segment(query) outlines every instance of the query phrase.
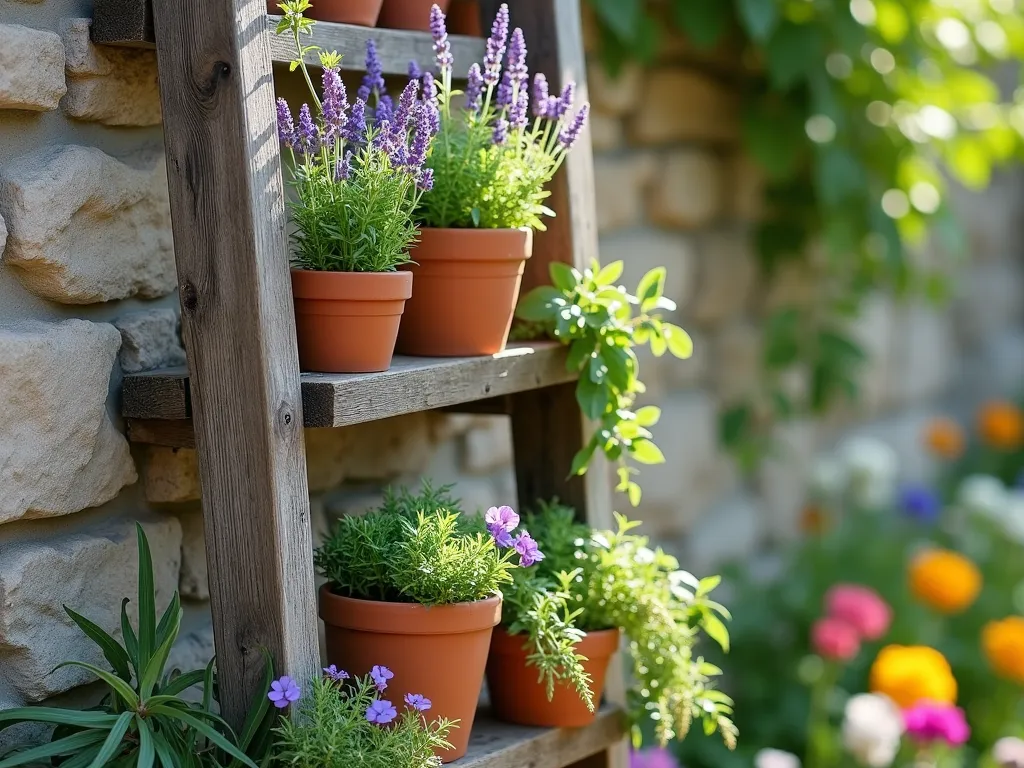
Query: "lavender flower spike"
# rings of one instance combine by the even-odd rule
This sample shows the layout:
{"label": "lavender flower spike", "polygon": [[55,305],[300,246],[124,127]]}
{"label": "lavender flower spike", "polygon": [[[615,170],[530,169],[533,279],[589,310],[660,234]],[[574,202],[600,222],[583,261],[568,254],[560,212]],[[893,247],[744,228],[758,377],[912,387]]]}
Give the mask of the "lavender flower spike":
{"label": "lavender flower spike", "polygon": [[549,86],[546,77],[543,73],[537,73],[534,78],[533,89],[533,113],[535,117],[544,118],[551,117],[548,113],[549,103]]}
{"label": "lavender flower spike", "polygon": [[465,105],[467,109],[474,113],[480,110],[481,103],[481,98],[484,84],[483,79],[483,75],[479,64],[474,63],[469,70],[465,92]]}
{"label": "lavender flower spike", "polygon": [[324,69],[322,79],[323,89],[322,112],[328,138],[332,139],[341,134],[346,118],[346,113],[348,109],[347,94],[344,84],[337,69]]}
{"label": "lavender flower spike", "polygon": [[383,76],[383,66],[381,62],[373,39],[369,39],[366,46],[367,50],[365,62],[366,72],[360,88],[357,94],[365,102],[369,102],[370,96],[375,93],[379,96],[385,94],[385,82]]}
{"label": "lavender flower spike", "polygon": [[353,106],[347,123],[344,129],[343,137],[348,141],[356,144],[360,144],[364,143],[366,136],[366,101],[359,97]]}
{"label": "lavender flower spike", "polygon": [[520,88],[526,87],[528,80],[528,69],[526,63],[527,52],[524,34],[521,28],[516,28],[513,33],[508,48],[508,69],[511,73],[513,82]]}
{"label": "lavender flower spike", "polygon": [[415,116],[414,111],[419,93],[419,81],[414,79],[407,84],[400,98],[398,106],[393,117],[393,127],[397,134],[401,134],[405,132],[410,122]]}
{"label": "lavender flower spike", "polygon": [[282,98],[277,98],[277,111],[278,133],[280,142],[288,149],[294,149],[296,144],[296,133],[293,118],[289,107],[286,101]]}
{"label": "lavender flower spike", "polygon": [[590,107],[588,103],[584,103],[573,119],[562,131],[559,136],[559,143],[565,150],[569,150],[574,145],[587,122]]}
{"label": "lavender flower spike", "polygon": [[499,82],[501,71],[501,63],[505,54],[509,30],[509,12],[507,4],[503,3],[500,8],[493,24],[491,34],[486,43],[486,53],[484,61],[484,82],[489,87],[493,87]]}
{"label": "lavender flower spike", "polygon": [[424,192],[428,192],[432,190],[434,186],[434,171],[430,167],[422,171],[419,177],[417,185],[420,190]]}
{"label": "lavender flower spike", "polygon": [[306,154],[313,154],[320,150],[320,136],[319,131],[312,118],[309,106],[308,104],[303,104],[300,110],[297,134],[297,144],[300,151]]}
{"label": "lavender flower spike", "polygon": [[512,127],[516,129],[526,129],[529,117],[529,95],[526,87],[519,90],[516,102],[509,110],[509,120]]}
{"label": "lavender flower spike", "polygon": [[496,103],[499,108],[506,108],[512,105],[514,93],[514,79],[511,70],[506,70],[502,76],[502,80],[497,90]]}
{"label": "lavender flower spike", "polygon": [[410,60],[408,68],[408,75],[410,79],[418,80],[422,78],[423,72],[416,60]]}
{"label": "lavender flower spike", "polygon": [[444,74],[450,71],[454,61],[446,27],[445,16],[440,7],[435,3],[430,10],[430,28],[434,42],[433,48],[436,55],[436,60],[439,71]]}
{"label": "lavender flower spike", "polygon": [[509,125],[508,121],[504,118],[499,118],[495,125],[492,137],[492,143],[496,145],[503,145],[507,142]]}
{"label": "lavender flower spike", "polygon": [[552,119],[560,119],[571,111],[574,102],[576,85],[574,81],[569,81],[564,87],[557,102],[557,107],[554,114],[552,115]]}

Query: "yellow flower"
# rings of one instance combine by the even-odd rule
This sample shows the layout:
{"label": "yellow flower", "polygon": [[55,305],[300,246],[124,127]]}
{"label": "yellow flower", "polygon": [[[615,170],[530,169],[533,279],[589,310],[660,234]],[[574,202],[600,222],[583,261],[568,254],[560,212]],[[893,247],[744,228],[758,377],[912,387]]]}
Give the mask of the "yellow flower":
{"label": "yellow flower", "polygon": [[954,460],[960,457],[964,450],[965,438],[962,430],[956,422],[948,418],[935,418],[928,425],[925,431],[924,440],[926,446],[934,455],[947,460]]}
{"label": "yellow flower", "polygon": [[991,447],[1001,450],[1014,450],[1024,444],[1024,415],[1018,407],[1012,403],[1003,401],[990,401],[981,408],[978,415],[978,430],[982,440]]}
{"label": "yellow flower", "polygon": [[908,709],[925,700],[938,703],[955,704],[957,695],[957,684],[947,660],[937,650],[922,646],[903,646],[891,645],[882,649],[873,663],[870,673],[870,687],[872,692],[882,694],[888,697],[903,709]]}
{"label": "yellow flower", "polygon": [[914,597],[931,608],[943,614],[955,614],[966,610],[977,597],[982,585],[981,573],[972,561],[952,551],[934,549],[923,552],[914,558],[909,567],[909,586]]}
{"label": "yellow flower", "polygon": [[999,621],[992,621],[985,626],[982,633],[982,645],[986,658],[998,675],[1024,686],[1024,617],[1012,616]]}

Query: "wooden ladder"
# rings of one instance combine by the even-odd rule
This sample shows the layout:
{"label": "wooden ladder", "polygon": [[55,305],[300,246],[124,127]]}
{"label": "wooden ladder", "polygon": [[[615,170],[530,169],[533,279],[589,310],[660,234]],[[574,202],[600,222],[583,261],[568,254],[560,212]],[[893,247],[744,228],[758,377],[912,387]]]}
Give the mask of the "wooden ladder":
{"label": "wooden ladder", "polygon": [[[387,373],[352,375],[300,374],[290,285],[286,217],[276,118],[273,63],[292,60],[291,42],[273,35],[278,18],[267,14],[266,0],[96,0],[92,34],[95,44],[157,47],[171,212],[187,369],[159,371],[125,377],[122,408],[133,442],[198,449],[213,618],[223,712],[231,724],[241,724],[262,672],[261,647],[271,650],[279,672],[303,681],[318,672],[317,619],[303,427],[340,427],[428,409],[507,414],[511,417],[519,504],[555,496],[575,506],[594,526],[611,525],[611,499],[606,467],[597,462],[584,478],[565,479],[573,456],[584,443],[586,426],[574,397],[574,375],[566,371],[564,350],[554,343],[515,345],[495,357],[455,359],[398,358]],[[613,673],[607,703],[590,727],[568,731],[521,728],[497,723],[480,713],[468,755],[454,765],[475,768],[624,768],[627,758],[621,709],[623,680]],[[550,206],[559,214],[537,238],[523,290],[548,282],[548,263],[558,260],[583,268],[598,252],[589,137],[583,136],[553,184]],[[572,78],[586,99],[585,65],[578,0],[510,0],[512,23],[525,31],[531,69],[545,72],[556,89]],[[426,65],[433,57],[429,34],[318,23],[311,43],[343,53],[346,69],[361,61],[367,38],[376,39],[386,74],[405,74],[410,58]],[[452,36],[455,61],[460,68],[483,58],[483,40]],[[483,1],[481,12],[489,24],[499,3]]]}

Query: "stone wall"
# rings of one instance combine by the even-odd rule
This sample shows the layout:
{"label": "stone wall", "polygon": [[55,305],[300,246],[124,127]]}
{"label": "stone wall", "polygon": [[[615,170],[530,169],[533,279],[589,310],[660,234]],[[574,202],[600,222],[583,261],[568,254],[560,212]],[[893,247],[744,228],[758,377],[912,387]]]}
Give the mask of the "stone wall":
{"label": "stone wall", "polygon": [[[96,48],[88,40],[90,0],[0,1],[0,414],[0,705],[89,699],[88,679],[72,669],[46,674],[62,659],[99,660],[59,606],[67,604],[118,635],[117,609],[136,578],[135,520],[146,526],[155,555],[158,595],[164,602],[177,587],[186,605],[186,626],[175,654],[176,663],[189,668],[203,664],[212,652],[199,482],[194,451],[128,445],[117,413],[121,375],[182,362],[154,53]],[[972,234],[973,264],[958,283],[958,303],[945,314],[877,299],[860,322],[865,339],[878,355],[869,374],[867,407],[836,425],[793,424],[780,435],[792,455],[767,465],[754,482],[744,482],[716,445],[716,409],[747,389],[756,375],[762,308],[810,289],[798,273],[768,296],[759,278],[747,233],[760,205],[758,174],[739,149],[736,94],[730,87],[733,62],[727,55],[698,56],[673,39],[650,72],[628,67],[621,80],[610,81],[595,63],[590,73],[602,259],[625,259],[630,282],[654,265],[669,267],[669,294],[680,301],[680,320],[693,334],[698,350],[690,362],[643,359],[650,397],[665,409],[658,436],[669,463],[644,471],[645,501],[640,513],[651,531],[685,555],[687,566],[701,572],[726,554],[743,554],[795,530],[803,465],[814,447],[857,421],[911,449],[921,417],[947,394],[963,405],[992,388],[1005,392],[1021,379],[1023,286],[1016,228],[1022,193],[1018,177],[1005,177],[986,198],[964,197]],[[507,419],[423,414],[345,430],[310,430],[306,433],[315,534],[322,536],[332,518],[372,507],[388,484],[429,476],[439,483],[453,482],[467,510],[516,501]]]}

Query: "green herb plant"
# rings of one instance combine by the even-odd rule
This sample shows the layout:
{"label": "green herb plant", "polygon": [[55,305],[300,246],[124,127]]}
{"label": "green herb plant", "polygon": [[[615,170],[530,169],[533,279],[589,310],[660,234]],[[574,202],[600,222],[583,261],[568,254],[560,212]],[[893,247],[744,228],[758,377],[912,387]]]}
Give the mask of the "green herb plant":
{"label": "green herb plant", "polygon": [[418,494],[389,490],[382,507],[363,516],[344,517],[338,521],[331,535],[315,553],[315,565],[337,594],[361,599],[390,602],[414,602],[426,605],[441,605],[476,601],[496,594],[512,577],[514,550],[501,551],[478,523],[464,516],[446,488],[435,490],[426,484]]}
{"label": "green herb plant", "polygon": [[441,762],[434,751],[449,748],[447,737],[458,722],[440,719],[429,721],[415,709],[407,708],[390,727],[383,727],[369,722],[366,717],[367,709],[379,696],[373,680],[367,676],[344,685],[325,677],[313,681],[310,695],[302,699],[297,718],[282,720],[276,732],[275,756],[279,764],[302,768],[439,768]]}
{"label": "green herb plant", "polygon": [[[239,737],[214,711],[215,669],[212,660],[206,669],[181,674],[176,670],[166,670],[167,658],[180,630],[182,611],[177,591],[158,623],[156,618],[154,578],[151,553],[143,527],[137,525],[139,567],[137,628],[132,626],[127,613],[128,598],[123,599],[121,614],[122,644],[90,620],[65,607],[67,614],[100,649],[111,670],[75,660],[58,665],[83,668],[105,683],[109,691],[97,707],[83,711],[45,707],[26,707],[0,711],[0,730],[26,721],[55,726],[49,743],[18,749],[0,760],[0,768],[46,764],[58,758],[63,768],[96,768],[133,765],[139,768],[185,768],[256,767],[255,759],[266,758],[273,716],[264,693],[274,673],[268,656],[264,682]],[[181,696],[193,686],[202,686],[202,703],[191,703]]]}
{"label": "green herb plant", "polygon": [[633,507],[639,505],[643,490],[633,478],[639,471],[628,463],[629,459],[642,464],[661,464],[665,459],[649,431],[660,419],[660,409],[653,405],[635,409],[636,398],[646,390],[639,377],[639,362],[634,348],[648,344],[656,358],[668,353],[683,360],[692,356],[693,342],[683,329],[662,319],[660,311],[675,311],[675,303],[663,296],[666,274],[664,266],[650,270],[640,281],[635,297],[617,283],[624,269],[621,260],[602,267],[596,262],[582,272],[558,261],[549,265],[552,285],[535,288],[518,303],[516,316],[569,346],[567,370],[581,373],[575,394],[585,416],[597,423],[593,435],[574,458],[570,474],[583,475],[598,449],[618,465],[618,491],[626,493]]}
{"label": "green herb plant", "polygon": [[649,546],[647,538],[632,533],[638,524],[616,514],[617,529],[598,532],[577,521],[572,509],[556,503],[540,503],[538,513],[527,515],[525,521],[547,555],[535,569],[517,572],[507,590],[502,619],[511,633],[526,635],[530,650],[529,663],[536,667],[550,697],[556,682],[572,686],[591,707],[594,703],[576,646],[582,633],[617,628],[625,634],[632,659],[632,682],[628,695],[628,711],[634,726],[634,740],[639,743],[641,732],[650,729],[662,744],[685,736],[694,720],[702,720],[705,733],[719,732],[730,749],[735,744],[736,730],[731,720],[732,702],[726,694],[714,688],[713,678],[722,671],[694,653],[701,631],[727,651],[730,637],[722,618],[730,618],[725,608],[708,597],[719,581],[718,576],[699,580],[679,569],[677,559]]}

